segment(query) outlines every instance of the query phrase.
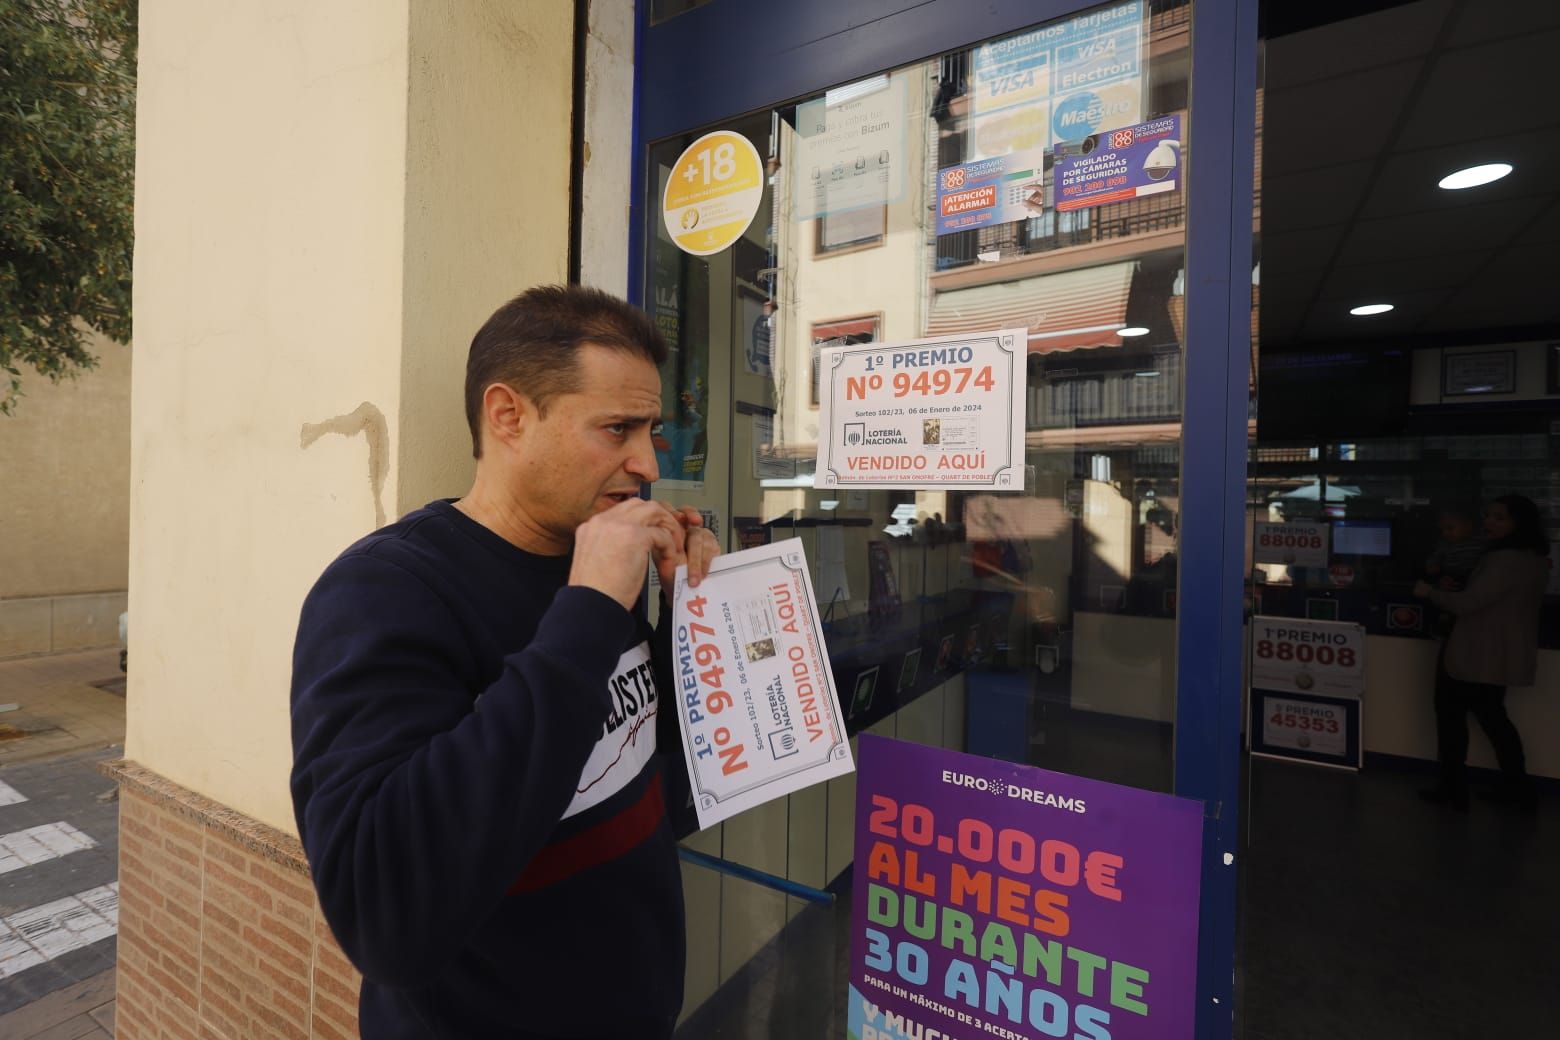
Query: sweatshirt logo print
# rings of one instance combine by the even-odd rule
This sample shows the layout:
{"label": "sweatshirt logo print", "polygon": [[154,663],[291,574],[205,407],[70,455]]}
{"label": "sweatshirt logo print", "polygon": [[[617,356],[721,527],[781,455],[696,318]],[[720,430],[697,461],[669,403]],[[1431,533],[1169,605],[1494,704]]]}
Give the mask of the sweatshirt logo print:
{"label": "sweatshirt logo print", "polygon": [[566,819],[606,800],[635,779],[651,759],[656,749],[656,717],[658,713],[658,699],[648,642],[642,642],[621,656],[607,685],[613,707],[604,725],[602,734],[583,770],[573,799],[564,814]]}

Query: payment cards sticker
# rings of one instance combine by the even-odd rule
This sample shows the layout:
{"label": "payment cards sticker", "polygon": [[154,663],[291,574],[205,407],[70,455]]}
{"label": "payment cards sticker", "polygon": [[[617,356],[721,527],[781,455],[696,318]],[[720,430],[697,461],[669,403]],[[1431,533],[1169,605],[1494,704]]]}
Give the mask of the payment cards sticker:
{"label": "payment cards sticker", "polygon": [[722,130],[707,134],[694,141],[677,159],[666,182],[662,203],[663,219],[667,232],[678,247],[689,254],[708,256],[728,247],[747,230],[759,208],[764,188],[763,164],[754,145],[738,132]]}
{"label": "payment cards sticker", "polygon": [[686,567],[678,567],[674,600],[674,676],[675,700],[697,817],[702,830],[738,813],[853,770],[853,762],[801,541],[794,538],[717,557],[698,589],[688,588]]}

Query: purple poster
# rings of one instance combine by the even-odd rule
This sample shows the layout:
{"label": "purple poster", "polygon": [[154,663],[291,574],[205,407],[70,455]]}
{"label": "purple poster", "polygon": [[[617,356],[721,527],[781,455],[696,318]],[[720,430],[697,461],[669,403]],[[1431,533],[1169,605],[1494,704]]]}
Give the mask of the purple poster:
{"label": "purple poster", "polygon": [[1174,1040],[1193,1036],[1202,813],[1198,802],[1019,765],[862,734],[860,738],[848,1027],[850,1040],[975,1040],[979,1038],[1068,1038],[1074,1040]]}
{"label": "purple poster", "polygon": [[1083,154],[1059,156],[1054,165],[1055,207],[1061,213],[1178,189],[1181,178],[1181,116],[1172,115],[1129,127],[1097,133],[1083,140]]}

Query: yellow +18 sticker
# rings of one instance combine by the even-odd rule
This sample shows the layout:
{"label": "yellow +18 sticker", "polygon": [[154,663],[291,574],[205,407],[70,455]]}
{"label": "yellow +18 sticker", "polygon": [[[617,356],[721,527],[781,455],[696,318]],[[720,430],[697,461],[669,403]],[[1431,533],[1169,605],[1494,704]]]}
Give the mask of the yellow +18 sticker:
{"label": "yellow +18 sticker", "polygon": [[764,184],[762,163],[756,148],[742,134],[723,130],[706,134],[689,145],[674,163],[661,200],[666,230],[681,250],[696,255],[711,255],[729,246],[748,229],[761,202]]}

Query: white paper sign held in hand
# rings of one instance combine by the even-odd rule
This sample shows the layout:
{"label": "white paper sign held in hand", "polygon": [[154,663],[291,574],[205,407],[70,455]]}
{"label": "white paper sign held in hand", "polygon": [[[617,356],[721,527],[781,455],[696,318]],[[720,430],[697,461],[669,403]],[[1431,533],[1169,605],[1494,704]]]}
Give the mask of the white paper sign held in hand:
{"label": "white paper sign held in hand", "polygon": [[700,828],[706,828],[737,813],[854,769],[845,724],[833,680],[801,541],[795,538],[718,557],[698,589],[689,589],[685,567],[678,568],[674,598],[673,681],[685,756]]}

